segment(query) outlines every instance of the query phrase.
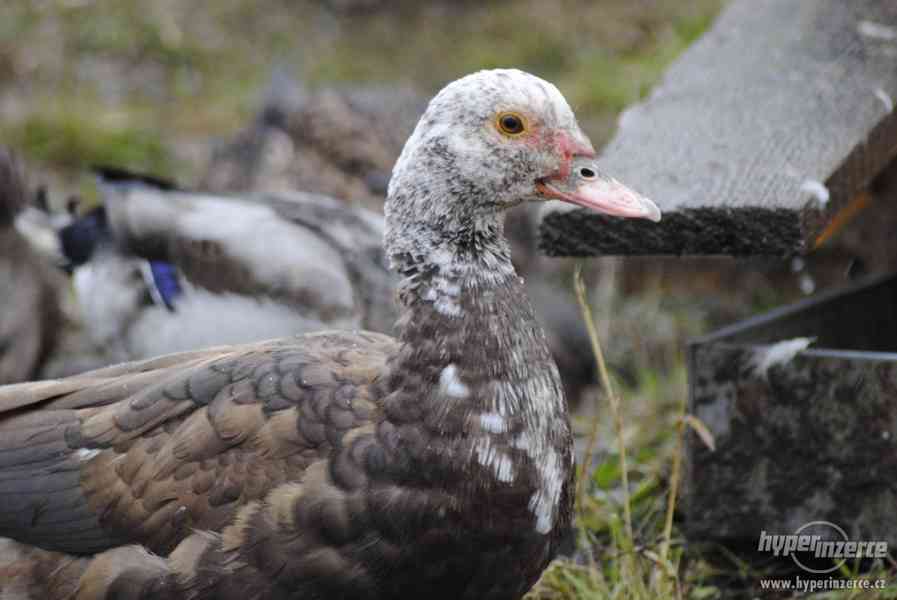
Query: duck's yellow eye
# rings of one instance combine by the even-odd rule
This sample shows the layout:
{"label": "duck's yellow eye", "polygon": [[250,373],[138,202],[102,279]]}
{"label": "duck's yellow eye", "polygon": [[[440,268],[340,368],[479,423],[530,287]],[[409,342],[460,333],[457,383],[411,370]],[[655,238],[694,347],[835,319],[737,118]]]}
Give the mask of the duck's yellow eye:
{"label": "duck's yellow eye", "polygon": [[526,131],[525,119],[519,114],[511,112],[503,112],[498,115],[496,123],[500,132],[506,135],[515,136],[522,134]]}

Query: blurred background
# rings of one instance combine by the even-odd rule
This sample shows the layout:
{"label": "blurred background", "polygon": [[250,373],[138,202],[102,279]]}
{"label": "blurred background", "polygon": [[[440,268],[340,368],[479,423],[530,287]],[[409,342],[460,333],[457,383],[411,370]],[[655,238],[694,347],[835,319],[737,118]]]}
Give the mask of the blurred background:
{"label": "blurred background", "polygon": [[617,112],[647,92],[669,62],[707,27],[721,6],[720,0],[665,2],[658,0],[615,0],[596,2],[428,2],[364,0],[298,1],[201,0],[197,2],[110,0],[6,1],[0,26],[0,113],[3,139],[61,178],[78,177],[81,168],[100,161],[195,182],[208,162],[210,141],[235,134],[257,112],[275,69],[283,69],[310,92],[329,86],[409,86],[426,97],[450,80],[477,69],[504,66],[521,67],[552,81],[562,89],[593,140],[600,144],[612,133]]}
{"label": "blurred background", "polygon": [[[184,187],[224,192],[297,189],[325,193],[349,204],[380,210],[391,165],[429,97],[448,81],[484,67],[518,67],[554,82],[564,93],[597,148],[609,140],[621,110],[647,95],[668,64],[708,28],[725,3],[721,0],[490,1],[332,0],[326,1],[176,0],[4,0],[0,21],[0,141],[21,154],[29,168],[29,186],[58,209],[75,197],[83,209],[99,201],[91,165],[110,165],[176,180]],[[868,230],[882,225],[860,220],[845,231],[836,245],[805,260],[604,258],[588,261],[585,268],[592,308],[614,378],[623,399],[639,543],[656,543],[669,490],[670,465],[676,446],[678,417],[686,400],[685,345],[689,339],[745,317],[819,291],[881,266],[875,261],[896,254],[862,247]],[[517,266],[540,285],[530,291],[543,314],[557,311],[555,330],[575,376],[573,399],[581,453],[593,416],[602,417],[591,473],[589,499],[580,516],[586,539],[568,571],[554,571],[535,593],[538,598],[606,597],[580,568],[596,557],[614,561],[613,535],[619,526],[621,473],[606,404],[599,395],[590,349],[572,293],[572,261],[540,258],[535,246],[535,224],[530,213],[515,214]],[[730,587],[750,595],[753,582],[738,563],[722,564],[693,554],[683,578],[696,598],[728,597]],[[77,344],[62,353],[83,353]]]}

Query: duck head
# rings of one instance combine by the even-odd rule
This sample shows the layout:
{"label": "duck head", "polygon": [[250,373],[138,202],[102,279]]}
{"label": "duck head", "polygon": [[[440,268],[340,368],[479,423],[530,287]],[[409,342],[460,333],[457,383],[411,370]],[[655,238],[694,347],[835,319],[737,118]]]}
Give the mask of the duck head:
{"label": "duck head", "polygon": [[659,220],[661,212],[654,203],[615,180],[605,177],[584,177],[581,163],[594,161],[594,147],[579,126],[566,100],[554,85],[523,71],[502,69],[477,72],[450,83],[434,97],[405,146],[393,171],[387,204],[387,246],[401,246],[396,237],[409,235],[408,223],[448,235],[493,225],[492,215],[524,201],[560,200],[611,215]]}

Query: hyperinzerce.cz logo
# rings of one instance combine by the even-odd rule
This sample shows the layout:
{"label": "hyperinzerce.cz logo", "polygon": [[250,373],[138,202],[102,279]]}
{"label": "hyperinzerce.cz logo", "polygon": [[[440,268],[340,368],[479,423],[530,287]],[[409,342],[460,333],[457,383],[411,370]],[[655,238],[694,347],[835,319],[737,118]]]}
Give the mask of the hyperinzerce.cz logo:
{"label": "hyperinzerce.cz logo", "polygon": [[813,573],[829,573],[836,570],[848,559],[865,559],[886,558],[888,554],[888,542],[879,540],[869,541],[852,541],[843,529],[836,524],[826,521],[812,521],[801,526],[793,534],[771,534],[762,530],[759,539],[758,550],[762,552],[772,552],[774,556],[790,556],[801,569]]}

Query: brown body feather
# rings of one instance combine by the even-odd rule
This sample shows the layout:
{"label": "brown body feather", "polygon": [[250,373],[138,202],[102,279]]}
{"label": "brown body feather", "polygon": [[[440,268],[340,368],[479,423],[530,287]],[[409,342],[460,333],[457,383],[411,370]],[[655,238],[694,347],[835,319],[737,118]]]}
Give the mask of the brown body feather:
{"label": "brown body feather", "polygon": [[[346,334],[324,334],[306,337],[300,346],[283,341],[204,351],[128,364],[57,381],[0,388],[0,503],[6,508],[0,515],[0,533],[52,550],[81,554],[102,551],[125,542],[140,543],[156,553],[167,554],[193,529],[220,530],[240,505],[262,498],[282,481],[295,480],[315,460],[327,455],[343,430],[359,423],[356,413],[369,418],[373,407],[363,392],[381,370],[385,353],[395,343],[383,336],[360,334],[351,338],[356,350],[345,349]],[[326,406],[322,403],[340,386],[356,389],[351,407]],[[338,365],[353,362],[353,369],[327,370],[325,365]]]}

